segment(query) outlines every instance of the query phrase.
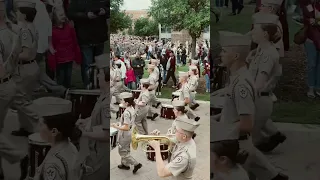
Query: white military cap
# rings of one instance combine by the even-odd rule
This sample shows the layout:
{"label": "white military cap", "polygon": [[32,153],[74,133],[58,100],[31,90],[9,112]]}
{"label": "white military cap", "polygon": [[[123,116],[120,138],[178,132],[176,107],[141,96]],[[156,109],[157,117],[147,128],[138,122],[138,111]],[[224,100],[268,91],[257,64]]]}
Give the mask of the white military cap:
{"label": "white military cap", "polygon": [[191,60],[192,64],[198,64],[199,60],[192,60],[192,62]]}
{"label": "white military cap", "polygon": [[121,60],[117,60],[116,62],[115,60],[115,64],[121,64]]}
{"label": "white military cap", "polygon": [[177,127],[182,129],[186,131],[193,132],[199,127],[200,123],[195,121],[190,121],[189,119],[179,118],[177,119],[176,120],[176,125]]}
{"label": "white military cap", "polygon": [[151,63],[156,63],[159,62],[155,59],[151,59]]}
{"label": "white military cap", "polygon": [[255,13],[252,17],[254,25],[255,24],[273,24],[277,25],[279,21],[279,17],[276,15],[269,13],[257,12],[259,13]]}
{"label": "white military cap", "polygon": [[34,112],[40,116],[45,117],[52,116],[69,113],[72,111],[72,103],[71,101],[60,98],[52,97],[42,97],[44,98],[40,98],[33,101],[33,104],[30,105]]}
{"label": "white military cap", "polygon": [[210,142],[217,142],[227,140],[237,140],[239,137],[239,135],[237,127],[227,123],[216,122],[212,122],[214,123],[210,126]]}
{"label": "white military cap", "polygon": [[189,73],[188,75],[188,72],[183,72],[179,71],[179,77],[188,77]]}
{"label": "white military cap", "polygon": [[283,0],[261,0],[261,4],[266,5],[274,5],[281,6],[281,5],[283,2]]}
{"label": "white military cap", "polygon": [[33,2],[29,0],[17,0],[16,3],[17,7],[24,7],[35,8],[36,5],[35,2]]}
{"label": "white military cap", "polygon": [[127,92],[124,92],[120,93],[120,98],[123,99],[132,98],[133,97],[132,93]]}
{"label": "white military cap", "polygon": [[185,102],[180,100],[175,100],[172,102],[172,106],[176,107],[185,106]]}
{"label": "white military cap", "polygon": [[143,84],[149,84],[151,82],[147,79],[143,78],[144,79],[140,79],[140,83]]}
{"label": "white military cap", "polygon": [[108,67],[108,63],[110,55],[109,53],[105,53],[107,54],[103,54],[95,57],[95,60],[97,68],[99,68],[99,69]]}
{"label": "white military cap", "polygon": [[224,31],[219,31],[220,39],[220,45],[223,47],[243,46],[250,46],[251,44],[251,40],[250,36],[245,35],[237,33]]}
{"label": "white military cap", "polygon": [[155,67],[156,66],[152,64],[148,64],[148,68],[150,69],[154,69]]}
{"label": "white military cap", "polygon": [[195,66],[189,66],[190,70],[196,70],[199,69]]}

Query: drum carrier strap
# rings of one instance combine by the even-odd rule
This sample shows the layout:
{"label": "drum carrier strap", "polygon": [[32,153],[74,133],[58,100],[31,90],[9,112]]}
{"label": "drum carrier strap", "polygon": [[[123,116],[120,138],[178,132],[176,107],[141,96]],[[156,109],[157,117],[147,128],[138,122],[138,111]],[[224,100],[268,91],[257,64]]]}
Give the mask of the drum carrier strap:
{"label": "drum carrier strap", "polygon": [[60,155],[58,153],[54,155],[56,156],[54,157],[56,157],[60,160],[61,160],[62,163],[64,167],[65,171],[65,173],[66,177],[64,178],[69,179],[68,175],[69,177],[68,170],[68,164],[64,158]]}

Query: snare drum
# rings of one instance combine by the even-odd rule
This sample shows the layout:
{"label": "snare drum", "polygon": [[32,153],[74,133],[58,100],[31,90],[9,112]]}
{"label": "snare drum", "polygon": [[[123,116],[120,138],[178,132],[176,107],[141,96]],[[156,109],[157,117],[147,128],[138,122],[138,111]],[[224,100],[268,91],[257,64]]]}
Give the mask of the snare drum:
{"label": "snare drum", "polygon": [[179,98],[181,93],[182,92],[177,91],[175,92],[173,92],[172,95],[172,102],[175,98]]}
{"label": "snare drum", "polygon": [[[155,153],[156,152],[147,152],[146,155],[147,155],[147,159],[151,161],[155,161],[156,160]],[[169,155],[169,152],[161,152],[162,159],[164,160],[168,159]],[[164,150],[168,149],[169,146],[165,144],[160,144],[160,150]],[[150,146],[148,144],[147,150],[152,151],[154,151],[154,149]]]}
{"label": "snare drum", "polygon": [[132,92],[134,99],[138,99],[140,95],[141,91],[142,90],[132,90]]}
{"label": "snare drum", "polygon": [[117,145],[117,138],[118,130],[112,127],[110,127],[110,148],[111,150],[115,148]]}
{"label": "snare drum", "polygon": [[223,108],[224,103],[225,101],[225,97],[217,96],[211,96],[210,99],[210,113],[211,115],[215,115],[220,114]]}
{"label": "snare drum", "polygon": [[47,143],[41,138],[39,133],[34,133],[28,137],[29,139],[29,179],[34,177],[36,170],[36,168],[40,166],[51,147],[49,144],[50,143]]}
{"label": "snare drum", "polygon": [[90,117],[98,98],[99,98],[100,94],[100,90],[99,89],[91,90],[82,90],[78,89],[80,90],[69,90],[66,98],[72,102],[72,111],[73,117],[77,120],[81,114],[81,118],[84,119]]}
{"label": "snare drum", "polygon": [[161,114],[160,117],[167,119],[175,119],[175,115],[173,109],[175,108],[171,105],[165,104],[162,104],[161,110]]}
{"label": "snare drum", "polygon": [[123,104],[119,104],[119,111],[117,113],[117,118],[120,118],[121,116],[124,112],[126,108]]}

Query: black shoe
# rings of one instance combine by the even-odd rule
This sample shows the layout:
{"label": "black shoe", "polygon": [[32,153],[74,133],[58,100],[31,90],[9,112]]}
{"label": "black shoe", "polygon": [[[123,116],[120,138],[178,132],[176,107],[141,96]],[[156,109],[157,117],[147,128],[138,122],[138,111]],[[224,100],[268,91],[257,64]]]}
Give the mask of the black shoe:
{"label": "black shoe", "polygon": [[117,120],[120,116],[120,112],[118,110],[116,113],[116,118]]}
{"label": "black shoe", "polygon": [[152,116],[147,116],[147,119],[152,119]]}
{"label": "black shoe", "polygon": [[130,170],[130,167],[128,166],[126,166],[122,164],[117,166],[119,167],[117,168],[124,170]]}
{"label": "black shoe", "polygon": [[200,120],[200,117],[197,117],[194,119],[196,122]]}
{"label": "black shoe", "polygon": [[161,104],[161,102],[158,102],[155,107],[156,108],[158,108]]}
{"label": "black shoe", "polygon": [[279,173],[276,177],[271,180],[289,180],[289,177],[286,175]]}
{"label": "black shoe", "polygon": [[235,13],[230,13],[229,16],[235,16],[237,14]]}
{"label": "black shoe", "polygon": [[197,103],[193,105],[189,108],[193,110],[195,110],[198,106],[199,108],[199,104]]}
{"label": "black shoe", "polygon": [[151,120],[154,121],[158,116],[158,114],[156,113],[152,116]]}
{"label": "black shoe", "polygon": [[240,14],[244,7],[242,4],[241,7],[238,8],[237,14]]}
{"label": "black shoe", "polygon": [[20,161],[20,165],[21,173],[20,180],[25,180],[28,174],[28,170],[29,158],[30,157],[26,156]]}
{"label": "black shoe", "polygon": [[264,143],[262,143],[258,145],[256,145],[256,148],[260,150],[261,152],[265,152],[265,153],[273,151],[278,145],[282,143],[286,140],[286,136],[283,134],[279,132],[269,138],[269,141],[268,141]]}
{"label": "black shoe", "polygon": [[134,175],[142,166],[142,164],[140,162],[138,165],[134,166],[133,173]]}
{"label": "black shoe", "polygon": [[31,132],[29,132],[24,129],[20,128],[20,129],[16,131],[12,131],[11,135],[12,134],[14,136],[22,136],[27,137],[33,133]]}

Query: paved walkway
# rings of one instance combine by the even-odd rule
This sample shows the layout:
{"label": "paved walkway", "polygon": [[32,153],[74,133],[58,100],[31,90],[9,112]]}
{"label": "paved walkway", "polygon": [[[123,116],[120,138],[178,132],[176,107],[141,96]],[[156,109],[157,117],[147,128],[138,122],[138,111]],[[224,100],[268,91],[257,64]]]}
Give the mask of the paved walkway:
{"label": "paved walkway", "polygon": [[[200,106],[196,112],[201,118],[199,122],[202,123],[196,131],[197,135],[195,139],[197,146],[197,166],[194,173],[194,180],[210,180],[210,171],[209,146],[210,137],[209,102],[199,102]],[[144,166],[134,175],[132,173],[132,167],[130,171],[121,170],[116,167],[120,164],[120,157],[116,148],[111,151],[110,160],[110,179],[123,180],[158,180],[162,179],[157,176],[156,163],[148,160],[145,153],[139,148],[131,151],[132,156]],[[160,130],[161,134],[165,134],[170,126],[171,128],[172,120],[168,120],[160,118],[157,118],[156,121],[152,121],[148,120],[149,131],[156,129]],[[169,100],[165,99],[159,99],[164,103],[171,104]],[[115,117],[113,117],[111,122],[116,122]],[[165,179],[170,179],[169,177]],[[159,111],[160,113],[160,106]]]}

